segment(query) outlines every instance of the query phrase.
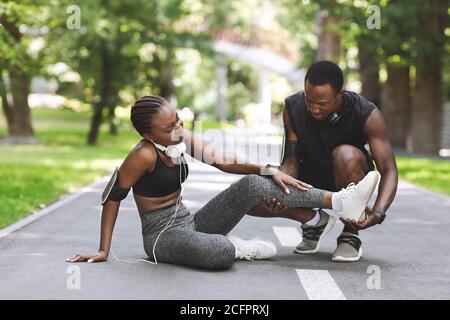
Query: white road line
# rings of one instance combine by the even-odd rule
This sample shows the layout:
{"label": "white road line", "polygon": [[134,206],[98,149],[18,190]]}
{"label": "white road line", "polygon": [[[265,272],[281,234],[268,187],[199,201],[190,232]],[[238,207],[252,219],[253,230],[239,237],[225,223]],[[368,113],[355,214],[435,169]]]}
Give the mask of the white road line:
{"label": "white road line", "polygon": [[327,270],[310,270],[296,269],[297,274],[303,287],[305,290],[307,295],[310,300],[346,300],[346,298],[340,289],[335,281],[332,277]]}
{"label": "white road line", "polygon": [[297,228],[293,227],[285,227],[273,226],[273,230],[278,239],[280,243],[283,247],[294,247],[298,245],[302,240],[301,235]]}

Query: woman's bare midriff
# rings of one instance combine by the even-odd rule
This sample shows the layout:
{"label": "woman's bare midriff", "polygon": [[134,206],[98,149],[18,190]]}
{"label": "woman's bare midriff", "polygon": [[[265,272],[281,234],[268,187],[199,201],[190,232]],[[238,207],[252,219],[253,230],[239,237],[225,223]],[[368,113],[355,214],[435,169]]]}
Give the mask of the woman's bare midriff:
{"label": "woman's bare midriff", "polygon": [[180,195],[181,189],[180,189],[175,192],[166,196],[160,197],[154,197],[154,198],[143,196],[133,193],[134,199],[140,215],[142,217],[145,213],[150,214],[149,211],[153,211],[159,209],[169,207],[176,204],[178,196]]}

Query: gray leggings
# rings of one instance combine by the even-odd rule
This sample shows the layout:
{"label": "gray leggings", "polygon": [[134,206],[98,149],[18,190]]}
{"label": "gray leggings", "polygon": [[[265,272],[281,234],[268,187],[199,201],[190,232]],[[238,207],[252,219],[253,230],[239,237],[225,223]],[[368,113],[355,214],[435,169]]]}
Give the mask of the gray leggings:
{"label": "gray leggings", "polygon": [[[162,233],[157,242],[155,250],[157,261],[213,270],[227,269],[232,265],[235,259],[235,249],[232,243],[225,237],[250,209],[261,202],[262,197],[270,198],[274,197],[278,199],[289,207],[307,207],[312,208],[321,206],[325,191],[318,189],[311,189],[307,191],[301,191],[289,185],[290,194],[286,194],[271,178],[253,175],[245,176],[217,195],[193,215],[188,210],[181,202],[175,219],[172,225]],[[144,213],[142,220],[142,231],[145,250],[150,259],[154,260],[153,253],[153,247],[156,239],[173,215],[175,211],[175,206]]]}

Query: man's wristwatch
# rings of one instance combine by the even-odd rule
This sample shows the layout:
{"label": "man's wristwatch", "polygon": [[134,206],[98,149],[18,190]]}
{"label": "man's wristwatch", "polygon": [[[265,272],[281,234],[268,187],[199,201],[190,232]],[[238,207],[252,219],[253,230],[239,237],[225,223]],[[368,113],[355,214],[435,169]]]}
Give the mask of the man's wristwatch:
{"label": "man's wristwatch", "polygon": [[382,224],[382,223],[385,219],[386,218],[386,214],[385,213],[380,211],[376,209],[373,209],[372,212],[379,215],[381,218],[381,219],[378,223],[378,224]]}

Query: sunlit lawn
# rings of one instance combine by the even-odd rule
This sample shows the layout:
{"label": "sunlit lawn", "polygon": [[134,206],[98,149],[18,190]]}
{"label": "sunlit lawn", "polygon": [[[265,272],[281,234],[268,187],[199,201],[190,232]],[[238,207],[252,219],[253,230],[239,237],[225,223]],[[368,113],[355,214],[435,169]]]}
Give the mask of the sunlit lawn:
{"label": "sunlit lawn", "polygon": [[[45,109],[35,109],[33,112],[34,126],[37,137],[41,143],[36,145],[20,145],[14,146],[0,145],[0,228],[12,223],[55,200],[65,193],[74,191],[110,172],[123,158],[139,138],[130,128],[121,128],[118,136],[112,136],[107,133],[107,128],[102,128],[98,146],[89,146],[85,144],[87,130],[90,116],[86,113],[78,113],[68,109],[57,110]],[[3,119],[1,120],[0,136],[4,136],[6,132]]]}
{"label": "sunlit lawn", "polygon": [[397,163],[398,165],[400,178],[429,189],[450,195],[450,160],[436,160],[405,157],[397,157]]}

